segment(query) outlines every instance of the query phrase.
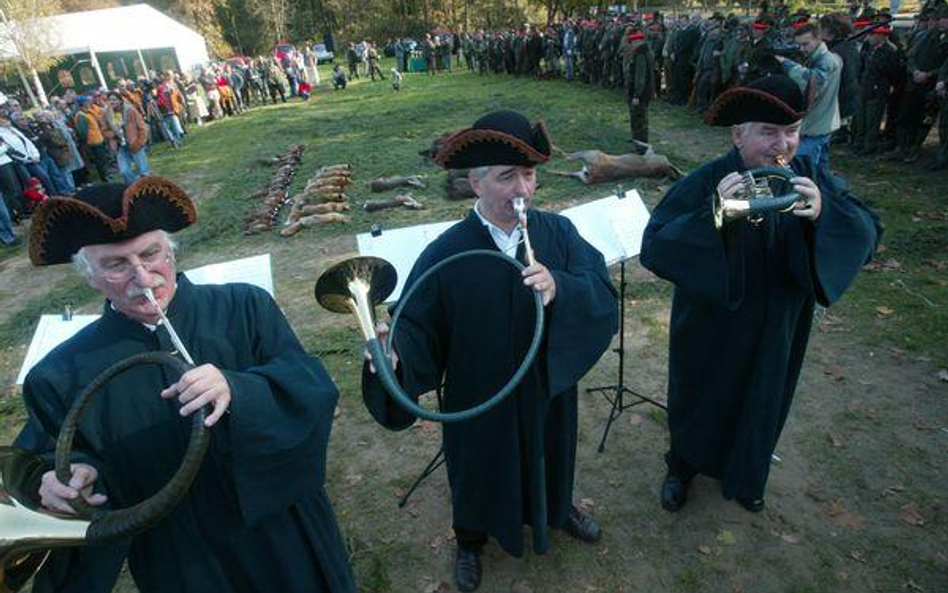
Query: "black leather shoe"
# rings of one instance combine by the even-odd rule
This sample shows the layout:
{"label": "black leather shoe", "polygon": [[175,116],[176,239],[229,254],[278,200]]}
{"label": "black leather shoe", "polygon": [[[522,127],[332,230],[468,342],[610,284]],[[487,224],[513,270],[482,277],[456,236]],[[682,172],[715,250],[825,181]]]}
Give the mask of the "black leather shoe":
{"label": "black leather shoe", "polygon": [[744,508],[749,512],[758,513],[762,511],[765,506],[765,502],[763,498],[753,499],[737,498],[737,502]]}
{"label": "black leather shoe", "polygon": [[601,538],[601,528],[593,518],[583,513],[575,507],[571,507],[567,521],[564,527],[564,531],[569,535],[574,538],[587,543],[597,543]]}
{"label": "black leather shoe", "polygon": [[677,512],[685,505],[687,498],[687,491],[690,480],[673,473],[667,472],[662,485],[661,494],[661,506],[666,510],[670,512]]}
{"label": "black leather shoe", "polygon": [[470,592],[474,591],[479,587],[481,580],[482,568],[478,553],[457,548],[455,567],[455,580],[458,590],[462,592]]}

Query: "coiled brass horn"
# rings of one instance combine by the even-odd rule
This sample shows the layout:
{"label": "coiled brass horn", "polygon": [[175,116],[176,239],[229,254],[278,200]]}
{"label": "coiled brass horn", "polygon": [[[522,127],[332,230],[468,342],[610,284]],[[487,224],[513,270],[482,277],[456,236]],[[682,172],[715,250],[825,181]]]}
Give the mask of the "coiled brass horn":
{"label": "coiled brass horn", "polygon": [[[117,510],[103,510],[89,506],[79,499],[69,502],[80,515],[76,517],[61,516],[44,509],[40,503],[38,492],[42,475],[50,469],[44,460],[15,447],[0,447],[0,593],[17,592],[43,565],[51,548],[67,547],[98,543],[126,538],[150,528],[175,507],[184,496],[200,468],[210,438],[204,426],[204,409],[191,414],[191,435],[183,461],[169,483],[151,497],[129,508]],[[57,442],[55,466],[56,475],[60,482],[67,483],[71,475],[72,444],[82,412],[95,394],[108,380],[132,367],[147,364],[169,365],[179,376],[191,367],[165,352],[146,352],[116,363],[101,374],[80,393],[63,422]]]}
{"label": "coiled brass horn", "polygon": [[464,421],[477,416],[494,407],[513,391],[526,374],[536,355],[543,335],[544,315],[542,300],[539,293],[533,292],[536,311],[535,329],[532,342],[520,366],[505,386],[495,394],[476,406],[458,412],[441,412],[429,410],[417,404],[402,388],[397,379],[388,353],[392,352],[396,327],[402,311],[413,293],[432,274],[459,259],[474,256],[496,257],[508,262],[521,272],[525,267],[521,263],[499,251],[483,250],[472,250],[455,254],[442,260],[421,274],[413,284],[405,290],[393,315],[387,345],[383,347],[377,336],[374,325],[374,308],[385,300],[395,287],[397,274],[393,266],[382,258],[368,257],[357,257],[340,262],[322,274],[315,285],[315,299],[325,308],[334,312],[355,314],[380,381],[384,388],[403,409],[420,418],[444,423]]}
{"label": "coiled brass horn", "polygon": [[796,174],[788,168],[781,166],[779,167],[764,167],[748,170],[743,174],[744,184],[740,199],[723,199],[716,191],[712,200],[712,212],[715,228],[720,231],[728,221],[743,218],[759,221],[764,214],[774,212],[786,212],[794,209],[795,204],[801,200],[802,196],[794,191],[775,197],[769,183],[771,179],[778,179],[788,184]]}

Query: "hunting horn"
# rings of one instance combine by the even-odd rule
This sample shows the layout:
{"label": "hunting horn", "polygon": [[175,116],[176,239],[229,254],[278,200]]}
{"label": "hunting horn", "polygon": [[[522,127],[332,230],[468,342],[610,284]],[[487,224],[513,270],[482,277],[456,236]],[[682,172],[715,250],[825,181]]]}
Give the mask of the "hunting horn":
{"label": "hunting horn", "polygon": [[523,360],[511,379],[498,392],[474,407],[456,412],[443,412],[426,409],[414,401],[400,385],[390,359],[396,328],[403,309],[419,286],[429,277],[444,267],[460,259],[472,256],[496,257],[509,263],[519,271],[526,269],[521,263],[498,250],[479,250],[462,251],[443,259],[422,273],[412,285],[405,290],[393,314],[387,344],[383,346],[375,332],[374,307],[385,301],[395,288],[397,279],[395,268],[384,259],[373,257],[356,257],[345,260],[331,267],[319,277],[314,289],[316,301],[327,310],[338,313],[351,313],[355,315],[380,382],[397,404],[410,413],[422,419],[446,423],[464,421],[480,415],[498,404],[517,387],[531,366],[541,343],[544,324],[544,311],[540,293],[532,291],[536,312],[533,339]]}
{"label": "hunting horn", "polygon": [[778,164],[783,166],[762,167],[749,170],[743,173],[744,185],[741,191],[742,199],[724,199],[715,191],[712,200],[712,214],[715,228],[720,231],[728,221],[743,218],[759,219],[764,214],[774,212],[786,212],[794,209],[795,204],[804,198],[794,190],[779,196],[774,196],[769,184],[769,179],[778,179],[788,184],[796,175],[792,170],[785,166],[782,158],[778,158]]}
{"label": "hunting horn", "polygon": [[[202,408],[190,416],[191,432],[189,442],[181,465],[168,483],[148,499],[126,509],[106,510],[88,506],[80,499],[70,501],[79,517],[57,515],[41,506],[38,492],[42,475],[49,470],[47,462],[40,457],[14,447],[0,446],[0,593],[12,593],[21,589],[42,566],[52,548],[95,544],[129,537],[150,528],[175,507],[184,496],[200,468],[209,440],[209,435],[204,426],[204,412]],[[180,376],[191,367],[165,352],[146,352],[123,360],[105,370],[80,393],[62,424],[56,447],[55,468],[58,481],[68,483],[71,476],[72,445],[82,413],[95,394],[111,378],[133,367],[148,364],[167,365]]]}

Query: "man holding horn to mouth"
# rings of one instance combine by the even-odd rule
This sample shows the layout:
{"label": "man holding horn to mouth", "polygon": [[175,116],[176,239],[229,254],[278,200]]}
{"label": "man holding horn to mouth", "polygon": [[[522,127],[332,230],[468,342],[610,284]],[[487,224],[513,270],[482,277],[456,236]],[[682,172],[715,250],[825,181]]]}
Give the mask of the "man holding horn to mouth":
{"label": "man holding horn to mouth", "polygon": [[126,555],[138,589],[143,593],[355,592],[346,553],[324,486],[326,450],[337,397],[337,389],[319,361],[306,354],[274,300],[264,290],[244,284],[195,285],[176,271],[175,245],[168,234],[193,224],[196,208],[182,189],[160,177],[145,177],[127,187],[117,183],[96,184],[78,192],[74,198],[51,198],[38,207],[31,226],[30,258],[37,266],[74,262],[86,281],[106,298],[102,317],[56,348],[33,368],[24,383],[24,398],[30,417],[15,444],[37,454],[51,451],[63,420],[77,394],[106,368],[133,355],[151,351],[177,352],[185,359],[193,355],[195,367],[174,380],[163,366],[138,366],[109,381],[88,406],[76,439],[78,455],[69,484],[60,483],[52,471],[45,474],[39,491],[45,508],[72,514],[68,501],[80,497],[95,506],[108,502],[125,509],[163,487],[180,462],[188,440],[189,423],[182,418],[205,406],[212,439],[199,474],[180,505],[151,529],[122,544],[54,552],[53,561],[38,575],[34,591],[110,592]]}
{"label": "man holding horn to mouth", "polygon": [[[654,210],[642,241],[641,264],[676,285],[670,323],[668,404],[671,445],[666,457],[667,473],[662,487],[661,504],[667,511],[676,512],[685,504],[688,482],[698,473],[720,479],[723,497],[736,500],[750,512],[761,511],[772,456],[789,410],[806,348],[815,305],[827,306],[839,298],[872,255],[882,232],[875,215],[849,194],[843,182],[825,169],[816,169],[808,157],[795,157],[806,103],[798,86],[786,76],[773,75],[723,93],[705,114],[708,124],[732,127],[733,150],[707,163],[676,184]],[[761,167],[790,167],[789,181],[799,198],[788,213],[775,212],[731,221],[718,231],[711,212],[715,192],[723,202],[732,202],[747,190],[747,170]]]}
{"label": "man holding horn to mouth", "polygon": [[[446,139],[435,160],[448,169],[469,169],[469,180],[478,200],[466,218],[439,236],[419,257],[405,285],[410,287],[423,272],[450,256],[472,250],[498,250],[529,265],[522,272],[494,257],[469,257],[458,260],[425,280],[404,308],[393,341],[404,391],[415,397],[443,385],[443,409],[449,412],[466,409],[483,402],[509,380],[527,351],[535,321],[534,290],[541,295],[547,321],[539,353],[522,382],[510,396],[478,418],[444,426],[444,447],[453,508],[453,525],[458,546],[454,575],[459,591],[475,591],[481,582],[480,551],[491,535],[508,554],[523,555],[523,525],[531,525],[535,553],[549,550],[549,528],[564,529],[568,535],[587,542],[598,541],[601,531],[592,518],[572,506],[577,432],[577,382],[597,362],[617,328],[617,299],[601,254],[581,237],[567,218],[531,209],[526,210],[526,233],[514,204],[520,197],[528,207],[536,188],[536,166],[550,159],[551,141],[542,122],[534,126],[522,115],[512,111],[495,111]],[[384,426],[397,430],[408,428],[416,419],[399,408],[383,389],[367,363],[363,378],[363,393],[370,412]],[[387,334],[387,327],[380,323],[380,338]],[[530,263],[528,245],[535,254],[535,263]]]}

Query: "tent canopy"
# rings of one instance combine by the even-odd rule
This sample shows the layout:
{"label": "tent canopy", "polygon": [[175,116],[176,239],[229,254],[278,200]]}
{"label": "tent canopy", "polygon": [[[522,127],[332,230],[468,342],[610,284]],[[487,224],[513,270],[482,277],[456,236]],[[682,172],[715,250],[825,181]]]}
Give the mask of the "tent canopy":
{"label": "tent canopy", "polygon": [[[205,42],[201,35],[145,3],[128,6],[64,14],[40,19],[40,24],[51,32],[50,38],[56,55],[70,55],[87,52],[131,51],[158,48],[174,48],[181,69],[189,69],[193,66],[206,63],[209,59]],[[16,51],[8,41],[0,47],[0,55],[17,56]]]}

